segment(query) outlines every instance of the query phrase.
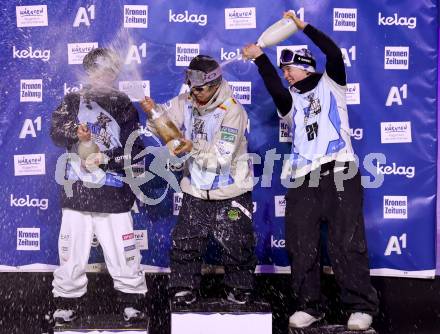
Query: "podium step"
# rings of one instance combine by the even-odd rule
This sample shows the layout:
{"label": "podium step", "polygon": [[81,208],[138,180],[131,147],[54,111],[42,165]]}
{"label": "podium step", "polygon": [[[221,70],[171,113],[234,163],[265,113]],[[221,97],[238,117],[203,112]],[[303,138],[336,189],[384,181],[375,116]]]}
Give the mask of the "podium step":
{"label": "podium step", "polygon": [[270,305],[266,303],[259,302],[255,302],[248,305],[241,305],[221,299],[202,299],[189,306],[178,306],[171,304],[171,334],[204,334],[208,333],[213,334],[272,334],[272,315]]}
{"label": "podium step", "polygon": [[55,325],[53,329],[53,333],[62,333],[67,334],[72,333],[82,333],[105,334],[109,333],[138,334],[148,334],[149,318],[145,322],[134,324],[128,323],[123,320],[122,315],[116,314],[103,314],[101,315],[93,315],[76,319],[70,323],[61,325]]}
{"label": "podium step", "polygon": [[170,303],[171,312],[192,312],[199,313],[197,312],[206,313],[214,312],[223,313],[242,313],[240,312],[249,313],[271,313],[271,306],[267,303],[257,301],[249,304],[242,305],[220,298],[202,298],[204,299],[199,299],[194,303],[189,306],[180,306]]}
{"label": "podium step", "polygon": [[358,331],[348,330],[346,326],[340,325],[323,325],[319,326],[313,326],[306,328],[295,328],[289,327],[289,334],[377,334],[377,332],[372,328],[365,331]]}

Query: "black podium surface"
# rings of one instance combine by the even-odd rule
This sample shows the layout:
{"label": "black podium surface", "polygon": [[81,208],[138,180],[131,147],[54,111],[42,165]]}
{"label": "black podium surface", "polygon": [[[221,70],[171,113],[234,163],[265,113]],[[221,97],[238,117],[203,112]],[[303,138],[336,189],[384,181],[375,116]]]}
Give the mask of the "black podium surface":
{"label": "black podium surface", "polygon": [[135,332],[146,334],[148,333],[149,319],[143,322],[133,324],[125,322],[121,314],[104,314],[100,315],[96,315],[78,318],[68,324],[56,325],[52,328],[54,333],[73,332],[83,333],[94,332],[110,332],[114,333]]}
{"label": "black podium surface", "polygon": [[243,305],[237,304],[228,300],[219,298],[204,298],[198,300],[194,303],[188,306],[175,305],[170,301],[170,309],[172,313],[271,313],[271,308],[269,304],[262,302],[258,302],[258,301]]}

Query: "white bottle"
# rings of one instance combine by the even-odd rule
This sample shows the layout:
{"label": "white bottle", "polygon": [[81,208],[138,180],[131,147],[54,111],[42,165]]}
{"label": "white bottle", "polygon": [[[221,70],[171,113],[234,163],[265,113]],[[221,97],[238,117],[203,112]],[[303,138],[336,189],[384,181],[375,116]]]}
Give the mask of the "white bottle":
{"label": "white bottle", "polygon": [[294,21],[290,18],[283,18],[266,29],[260,36],[256,44],[262,48],[275,45],[284,40],[296,32],[298,29]]}

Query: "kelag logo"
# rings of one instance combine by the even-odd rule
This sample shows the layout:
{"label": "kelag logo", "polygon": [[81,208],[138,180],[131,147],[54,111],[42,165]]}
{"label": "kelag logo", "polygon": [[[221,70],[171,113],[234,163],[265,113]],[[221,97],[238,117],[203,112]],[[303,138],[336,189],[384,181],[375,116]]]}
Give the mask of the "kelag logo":
{"label": "kelag logo", "polygon": [[275,239],[273,235],[271,235],[271,248],[285,248],[285,239]]}
{"label": "kelag logo", "polygon": [[241,52],[239,48],[233,51],[225,51],[223,47],[221,48],[220,59],[222,61],[229,60],[235,58],[236,56],[238,60],[241,60],[242,58]]}
{"label": "kelag logo", "polygon": [[378,25],[391,26],[391,25],[398,26],[405,26],[409,28],[409,29],[413,29],[416,28],[417,22],[417,21],[416,17],[398,17],[398,13],[395,13],[391,16],[387,17],[383,16],[381,12],[379,12],[378,15]]}
{"label": "kelag logo", "polygon": [[394,161],[391,166],[385,165],[380,165],[378,161],[376,165],[377,169],[377,174],[390,175],[400,175],[404,176],[408,178],[413,178],[415,175],[415,166],[398,166]]}
{"label": "kelag logo", "polygon": [[80,91],[83,87],[83,85],[81,83],[77,86],[68,86],[67,83],[64,83],[63,87],[64,89],[64,95],[68,95],[67,94],[76,92]]}
{"label": "kelag logo", "polygon": [[32,198],[28,195],[27,194],[25,198],[15,198],[13,194],[10,194],[10,206],[13,207],[36,207],[40,209],[41,210],[46,210],[48,207],[48,199],[44,199]]}
{"label": "kelag logo", "polygon": [[172,9],[170,9],[169,12],[169,22],[172,23],[184,23],[182,22],[189,23],[196,23],[201,26],[205,26],[207,23],[207,15],[205,14],[201,14],[199,15],[195,14],[191,14],[186,10],[185,9],[184,14],[178,13],[173,13]]}
{"label": "kelag logo", "polygon": [[50,57],[50,50],[33,49],[33,47],[29,45],[28,49],[22,49],[24,50],[17,49],[14,44],[13,49],[13,58],[24,59],[28,58],[35,59],[40,59],[45,62],[49,61]]}
{"label": "kelag logo", "polygon": [[350,131],[350,136],[356,140],[360,140],[363,139],[363,129],[361,128],[351,128]]}

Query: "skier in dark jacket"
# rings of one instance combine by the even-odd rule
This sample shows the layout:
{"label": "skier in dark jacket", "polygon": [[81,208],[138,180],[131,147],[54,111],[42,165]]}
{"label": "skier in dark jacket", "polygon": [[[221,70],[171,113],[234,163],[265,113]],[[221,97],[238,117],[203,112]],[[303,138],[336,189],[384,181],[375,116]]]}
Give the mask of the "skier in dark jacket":
{"label": "skier in dark jacket", "polygon": [[[55,321],[59,323],[69,322],[77,317],[79,298],[87,292],[86,267],[88,260],[94,234],[103,248],[107,268],[113,279],[125,321],[141,321],[145,319],[145,313],[140,307],[147,291],[145,278],[140,268],[140,252],[135,243],[131,211],[135,198],[128,184],[124,183],[118,176],[124,176],[124,160],[128,159],[131,165],[131,156],[124,156],[124,147],[130,134],[138,129],[138,114],[127,95],[112,87],[119,71],[119,58],[111,49],[98,48],[92,50],[85,56],[83,64],[88,76],[88,83],[83,90],[66,95],[62,103],[52,115],[51,134],[52,139],[57,146],[65,147],[74,158],[67,160],[65,181],[72,183],[72,194],[61,191],[62,221],[58,244],[60,266],[54,271],[53,292],[57,309],[53,316]],[[132,157],[143,149],[139,137],[133,146]],[[83,155],[86,149],[94,148],[91,155]]]}

